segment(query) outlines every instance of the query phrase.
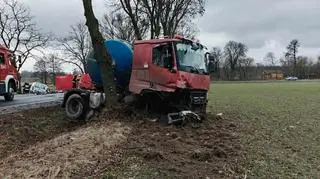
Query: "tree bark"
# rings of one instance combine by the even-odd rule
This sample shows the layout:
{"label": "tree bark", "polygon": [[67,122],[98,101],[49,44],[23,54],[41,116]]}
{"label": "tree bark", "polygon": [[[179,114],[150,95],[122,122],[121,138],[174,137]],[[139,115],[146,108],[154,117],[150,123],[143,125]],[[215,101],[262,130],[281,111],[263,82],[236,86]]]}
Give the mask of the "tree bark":
{"label": "tree bark", "polygon": [[112,59],[107,50],[104,46],[104,39],[102,35],[99,30],[99,26],[98,21],[95,16],[93,11],[92,4],[92,0],[83,0],[84,12],[84,14],[86,18],[86,24],[88,28],[90,35],[94,51],[94,57],[99,65],[102,79],[103,83],[103,90],[106,96],[106,106],[108,107],[116,103],[116,91],[115,84],[113,80]]}

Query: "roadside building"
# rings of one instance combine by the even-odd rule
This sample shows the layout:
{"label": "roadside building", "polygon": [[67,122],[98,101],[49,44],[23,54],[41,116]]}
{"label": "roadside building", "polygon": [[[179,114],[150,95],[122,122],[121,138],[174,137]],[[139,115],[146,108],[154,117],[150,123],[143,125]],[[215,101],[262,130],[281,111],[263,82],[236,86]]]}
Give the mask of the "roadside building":
{"label": "roadside building", "polygon": [[265,70],[262,75],[262,79],[267,80],[280,80],[284,79],[284,73],[282,71],[278,70]]}

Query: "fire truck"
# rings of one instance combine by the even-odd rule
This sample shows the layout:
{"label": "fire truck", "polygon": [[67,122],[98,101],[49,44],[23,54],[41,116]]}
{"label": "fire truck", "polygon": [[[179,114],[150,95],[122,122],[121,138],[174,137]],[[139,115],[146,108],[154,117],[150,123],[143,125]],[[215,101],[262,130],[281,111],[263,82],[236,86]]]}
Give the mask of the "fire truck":
{"label": "fire truck", "polygon": [[0,96],[4,96],[5,101],[12,101],[14,98],[14,93],[18,91],[17,90],[19,85],[19,74],[17,70],[16,58],[18,58],[18,61],[20,65],[21,63],[21,56],[16,55],[11,51],[5,47],[0,45]]}

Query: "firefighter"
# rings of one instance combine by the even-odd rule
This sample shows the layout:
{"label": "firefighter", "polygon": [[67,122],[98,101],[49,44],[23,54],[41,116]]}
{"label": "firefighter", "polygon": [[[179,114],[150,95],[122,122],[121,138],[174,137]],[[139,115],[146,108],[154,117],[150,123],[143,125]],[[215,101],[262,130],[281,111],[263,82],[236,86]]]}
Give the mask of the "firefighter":
{"label": "firefighter", "polygon": [[78,88],[78,85],[81,78],[81,75],[74,75],[72,80],[73,88]]}

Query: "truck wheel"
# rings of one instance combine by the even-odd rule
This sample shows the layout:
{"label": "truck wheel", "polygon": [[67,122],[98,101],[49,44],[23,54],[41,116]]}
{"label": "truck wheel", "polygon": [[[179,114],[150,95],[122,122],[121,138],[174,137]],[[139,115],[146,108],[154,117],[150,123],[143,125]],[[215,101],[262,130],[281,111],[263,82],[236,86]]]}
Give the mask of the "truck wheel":
{"label": "truck wheel", "polygon": [[9,87],[8,91],[9,92],[4,95],[5,101],[13,101],[14,97],[14,87],[12,83],[13,82],[10,82],[8,87]]}
{"label": "truck wheel", "polygon": [[84,106],[84,101],[80,95],[78,94],[73,94],[69,96],[66,102],[66,108],[65,106],[67,117],[72,120],[80,120],[85,115]]}

